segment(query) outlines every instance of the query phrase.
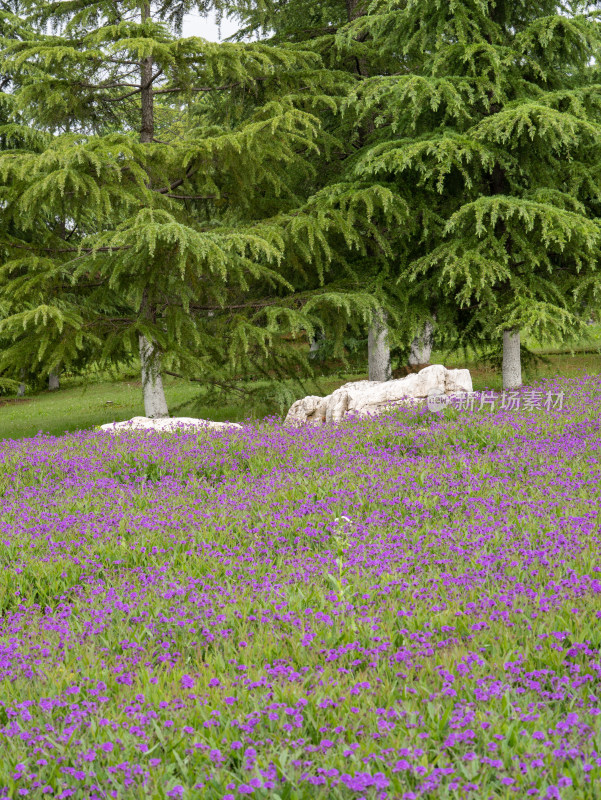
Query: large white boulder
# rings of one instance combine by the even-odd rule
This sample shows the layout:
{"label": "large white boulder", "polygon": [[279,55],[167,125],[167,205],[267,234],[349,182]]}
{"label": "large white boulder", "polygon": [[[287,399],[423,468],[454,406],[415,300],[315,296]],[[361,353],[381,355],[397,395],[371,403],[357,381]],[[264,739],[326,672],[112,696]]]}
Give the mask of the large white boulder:
{"label": "large white boulder", "polygon": [[138,416],[130,420],[105,424],[100,426],[100,430],[109,432],[133,430],[151,430],[161,432],[171,432],[179,430],[186,432],[191,432],[210,429],[241,429],[242,426],[236,423],[212,421],[187,417],[169,418],[153,418]]}
{"label": "large white boulder", "polygon": [[326,397],[308,396],[295,402],[289,410],[285,420],[287,424],[299,424],[307,422],[318,425],[333,422],[338,422],[350,414],[364,416],[380,413],[395,406],[421,402],[431,396],[472,393],[473,389],[470,372],[466,369],[447,369],[442,365],[431,365],[416,373],[411,374],[401,379],[386,381],[360,381],[347,383]]}

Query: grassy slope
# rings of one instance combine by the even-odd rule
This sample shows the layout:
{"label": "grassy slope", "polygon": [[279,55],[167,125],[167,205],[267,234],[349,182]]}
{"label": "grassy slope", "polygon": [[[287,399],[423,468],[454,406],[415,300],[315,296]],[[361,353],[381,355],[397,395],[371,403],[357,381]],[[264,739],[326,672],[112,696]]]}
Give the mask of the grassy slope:
{"label": "grassy slope", "polygon": [[[78,382],[65,382],[59,391],[52,392],[46,391],[22,399],[8,398],[0,401],[0,439],[16,439],[35,436],[39,432],[61,435],[68,431],[83,430],[112,421],[125,420],[144,413],[140,380],[127,379],[123,380],[99,380],[82,384]],[[191,416],[220,421],[241,421],[254,416],[244,405],[192,406],[199,394],[198,384],[168,378],[165,382],[166,397],[173,416]],[[320,388],[327,393],[348,380],[356,380],[357,376],[345,375],[337,378],[325,379],[320,382]]]}
{"label": "grassy slope", "polygon": [[[7,401],[0,409],[0,438],[18,438],[34,436],[40,431],[57,435],[70,431],[88,428],[118,419],[127,419],[144,413],[140,381],[120,381],[105,381],[83,385],[72,385],[55,392],[45,392],[20,400]],[[173,381],[166,384],[167,399],[172,407],[191,399],[196,391],[191,385]],[[228,419],[229,408],[207,409],[207,413],[214,419]]]}
{"label": "grassy slope", "polygon": [[[140,382],[130,378],[116,381],[103,380],[84,384],[72,382],[57,392],[43,392],[21,400],[9,399],[0,402],[0,439],[16,439],[35,436],[39,431],[61,436],[64,432],[86,429],[108,422],[127,419],[144,413]],[[177,407],[194,400],[198,395],[198,385],[168,378],[165,384],[168,403],[174,415],[193,416],[220,421],[241,421],[251,416],[248,409],[241,405],[183,408],[176,412]],[[542,364],[535,373],[526,374],[525,378],[528,383],[538,377],[594,375],[601,371],[601,357],[597,354],[576,354],[549,355],[549,364]],[[475,391],[501,388],[501,376],[493,370],[464,363],[459,356],[445,359],[442,353],[433,353],[432,363],[445,363],[451,367],[467,366],[471,369]],[[331,392],[346,381],[364,379],[367,375],[335,375],[322,381],[315,393]]]}

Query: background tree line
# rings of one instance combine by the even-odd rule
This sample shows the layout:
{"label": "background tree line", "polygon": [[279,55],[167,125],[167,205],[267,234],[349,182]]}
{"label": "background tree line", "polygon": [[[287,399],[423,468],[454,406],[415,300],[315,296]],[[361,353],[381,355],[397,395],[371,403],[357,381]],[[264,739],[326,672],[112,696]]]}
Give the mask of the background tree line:
{"label": "background tree line", "polygon": [[[471,346],[502,358],[504,387],[521,385],[520,336],[555,341],[573,337],[595,310],[599,291],[601,83],[598,76],[600,34],[598,4],[549,0],[250,0],[203,2],[90,0],[2,3],[0,167],[0,375],[8,389],[71,370],[140,360],[147,416],[168,414],[161,378],[166,374],[185,377],[216,393],[244,392],[254,378],[268,379],[272,399],[284,405],[292,399],[286,377],[311,375],[313,354],[298,341],[326,342],[334,358],[344,354],[345,336],[368,337],[370,379],[390,378],[390,348],[412,363],[428,360],[433,339],[442,347]],[[183,15],[191,11],[233,14],[240,22],[239,40],[217,44],[181,35]]]}

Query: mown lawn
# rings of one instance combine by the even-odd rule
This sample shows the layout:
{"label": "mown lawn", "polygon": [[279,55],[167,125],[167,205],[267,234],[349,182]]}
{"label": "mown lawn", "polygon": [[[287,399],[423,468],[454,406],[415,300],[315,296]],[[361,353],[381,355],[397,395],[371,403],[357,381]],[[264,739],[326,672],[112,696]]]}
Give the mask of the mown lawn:
{"label": "mown lawn", "polygon": [[[126,380],[106,381],[91,381],[87,383],[64,381],[64,388],[54,392],[47,391],[20,399],[5,399],[0,402],[0,439],[30,437],[42,432],[57,435],[77,430],[90,429],[98,425],[117,420],[129,419],[134,416],[144,414],[140,380],[130,379]],[[193,385],[168,378],[165,383],[167,399],[171,406],[175,407],[194,398],[198,392]],[[234,407],[210,408],[205,407],[198,410],[214,420],[238,419],[242,410]],[[180,415],[189,416],[188,410],[183,410]]]}
{"label": "mown lawn", "polygon": [[[144,413],[140,380],[130,375],[123,380],[110,380],[91,377],[86,381],[80,378],[63,381],[63,388],[55,392],[43,392],[20,399],[7,397],[0,399],[0,439],[16,439],[34,436],[40,432],[61,435],[66,432],[89,429],[108,422],[125,420]],[[198,385],[167,377],[164,388],[173,416],[191,416],[220,421],[228,420],[238,422],[267,413],[267,409],[251,408],[240,403],[218,406],[200,403],[192,406],[202,395]],[[565,353],[548,355],[549,363],[539,365],[536,370],[525,375],[525,383],[560,375],[571,377],[598,374],[601,370],[601,353]],[[501,378],[497,371],[480,367],[465,361],[459,356],[450,357],[434,352],[431,363],[444,363],[450,367],[468,367],[471,371],[475,390],[501,389]],[[310,389],[318,395],[330,392],[347,381],[366,379],[367,374],[346,374],[326,376]],[[579,342],[578,347],[586,346]]]}

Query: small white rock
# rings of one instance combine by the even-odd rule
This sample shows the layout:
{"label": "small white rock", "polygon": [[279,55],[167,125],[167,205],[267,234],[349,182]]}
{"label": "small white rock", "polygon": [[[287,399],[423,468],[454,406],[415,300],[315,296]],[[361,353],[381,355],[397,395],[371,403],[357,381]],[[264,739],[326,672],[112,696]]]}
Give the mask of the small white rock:
{"label": "small white rock", "polygon": [[161,432],[173,432],[179,430],[187,432],[210,429],[239,429],[243,427],[236,423],[213,421],[186,417],[172,418],[152,418],[137,416],[130,420],[105,424],[100,426],[100,430],[110,432],[133,430],[151,430]]}

